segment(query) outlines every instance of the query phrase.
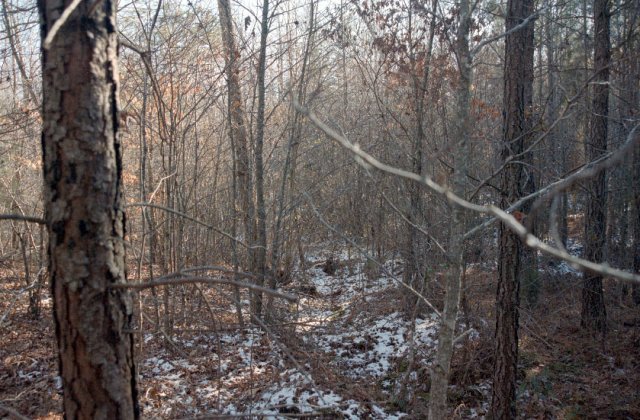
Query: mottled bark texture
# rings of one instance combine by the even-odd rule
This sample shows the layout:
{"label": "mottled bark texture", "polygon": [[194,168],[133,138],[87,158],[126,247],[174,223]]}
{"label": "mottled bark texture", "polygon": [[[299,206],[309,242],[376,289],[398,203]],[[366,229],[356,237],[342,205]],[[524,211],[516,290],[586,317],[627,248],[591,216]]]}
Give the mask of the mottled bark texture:
{"label": "mottled bark texture", "polygon": [[[43,124],[42,141],[44,165],[44,194],[49,242],[49,265],[54,303],[54,317],[58,342],[60,373],[63,382],[65,417],[73,419],[130,419],[139,417],[137,398],[132,334],[125,332],[131,320],[132,306],[129,293],[123,289],[110,289],[109,285],[125,282],[124,214],[121,208],[121,161],[118,135],[118,88],[116,8],[115,2],[83,0],[60,29],[49,50],[43,49]],[[41,20],[42,40],[69,3],[62,0],[38,1]]]}
{"label": "mottled bark texture", "polygon": [[[594,0],[594,64],[596,72],[592,84],[593,88],[592,111],[590,118],[590,134],[585,148],[587,160],[592,161],[597,159],[606,153],[607,145],[609,94],[610,31],[610,16],[608,0]],[[587,184],[588,196],[585,218],[584,259],[596,262],[602,262],[606,239],[606,173],[603,169]],[[581,327],[605,333],[606,328],[606,315],[602,282],[602,276],[591,273],[585,272],[583,277]]]}
{"label": "mottled bark texture", "polygon": [[[534,27],[533,23],[512,32],[513,28],[520,24],[533,13],[533,0],[509,0],[507,4],[505,53],[503,113],[503,142],[502,159],[507,163],[501,174],[501,207],[505,209],[522,196],[525,183],[523,165],[517,163],[509,164],[509,160],[522,154],[530,134],[530,125],[528,118],[532,104],[534,41]],[[496,419],[512,419],[516,417],[516,383],[518,348],[518,319],[522,245],[516,234],[500,223],[496,312],[495,351],[491,412],[489,418]]]}

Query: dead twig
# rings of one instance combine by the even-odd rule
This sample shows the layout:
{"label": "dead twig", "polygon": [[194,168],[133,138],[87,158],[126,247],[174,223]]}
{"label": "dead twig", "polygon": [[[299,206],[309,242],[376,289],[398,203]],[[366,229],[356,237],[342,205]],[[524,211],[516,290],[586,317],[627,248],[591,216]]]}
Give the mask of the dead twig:
{"label": "dead twig", "polygon": [[44,225],[47,223],[44,219],[38,217],[21,215],[13,214],[0,214],[0,220],[11,220],[31,222],[34,223]]}

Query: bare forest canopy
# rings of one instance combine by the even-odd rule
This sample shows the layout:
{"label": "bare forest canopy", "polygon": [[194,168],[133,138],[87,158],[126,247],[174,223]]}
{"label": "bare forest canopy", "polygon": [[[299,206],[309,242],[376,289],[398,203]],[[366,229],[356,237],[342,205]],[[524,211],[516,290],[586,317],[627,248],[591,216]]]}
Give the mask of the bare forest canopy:
{"label": "bare forest canopy", "polygon": [[[379,390],[395,411],[437,419],[452,415],[448,384],[469,385],[456,376],[479,341],[488,347],[490,369],[477,375],[489,385],[474,402],[493,418],[515,417],[519,369],[518,334],[544,342],[545,351],[562,346],[532,331],[529,322],[570,322],[601,340],[625,322],[640,323],[640,5],[638,0],[495,1],[387,0],[124,1],[120,2],[0,0],[0,282],[6,272],[18,273],[12,301],[25,300],[29,316],[41,317],[51,283],[65,410],[72,417],[87,414],[68,389],[73,380],[69,369],[86,350],[69,349],[64,340],[84,334],[85,313],[64,310],[63,299],[87,288],[104,293],[104,317],[113,321],[102,334],[129,344],[104,343],[87,337],[87,348],[112,345],[124,382],[111,378],[95,386],[130,403],[103,409],[127,418],[139,416],[133,353],[144,354],[145,331],[161,334],[177,355],[180,331],[193,329],[184,316],[185,301],[207,301],[203,317],[215,318],[219,328],[243,330],[254,327],[273,340],[298,320],[300,307],[322,294],[309,272],[321,268],[331,280],[345,270],[384,281],[395,306],[413,327],[433,315],[438,322],[436,343],[423,376],[413,342],[407,373],[394,389]],[[298,361],[292,341],[278,349],[296,372],[313,376]],[[564,293],[571,289],[572,300],[556,319],[544,307]],[[0,330],[19,305],[0,306]],[[231,308],[227,318],[216,316],[221,301]],[[416,397],[427,379],[426,400]],[[0,398],[0,410],[14,410]],[[341,308],[335,321],[349,317]],[[529,318],[520,322],[522,307]]]}

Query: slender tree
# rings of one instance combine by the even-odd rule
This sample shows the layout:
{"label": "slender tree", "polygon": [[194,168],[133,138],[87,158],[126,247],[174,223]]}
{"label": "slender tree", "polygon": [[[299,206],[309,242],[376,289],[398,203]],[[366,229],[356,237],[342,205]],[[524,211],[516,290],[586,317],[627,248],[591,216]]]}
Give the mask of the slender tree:
{"label": "slender tree", "polygon": [[[463,240],[465,229],[465,210],[459,206],[452,206],[451,210],[449,250],[447,255],[450,265],[445,288],[446,292],[442,314],[436,358],[433,368],[429,410],[429,417],[432,420],[447,418],[447,394],[454,343],[455,329],[459,311],[462,280],[464,275]],[[456,57],[460,78],[456,95],[456,115],[453,131],[454,136],[452,140],[457,146],[453,154],[454,158],[453,191],[464,198],[469,160],[469,137],[472,129],[469,121],[472,75],[472,57],[469,46],[469,36],[473,11],[469,0],[463,0],[459,2],[460,16],[456,38]]]}
{"label": "slender tree", "polygon": [[[611,52],[610,47],[610,16],[608,0],[594,0],[593,8],[594,18],[594,64],[596,72],[593,81],[592,114],[590,118],[590,128],[589,139],[586,145],[586,156],[588,160],[592,161],[602,156],[607,150],[608,117],[609,107],[609,68]],[[602,263],[606,237],[606,173],[603,169],[588,184],[588,199],[585,216],[584,257],[589,260]],[[606,314],[601,275],[585,272],[583,277],[581,323],[581,327],[605,333],[606,328]]]}
{"label": "slender tree", "polygon": [[75,419],[111,418],[130,419],[139,417],[133,349],[133,336],[124,329],[131,328],[132,304],[129,294],[125,289],[110,289],[111,285],[125,283],[124,214],[121,207],[121,145],[119,139],[116,3],[108,1],[96,3],[88,0],[76,2],[71,6],[63,0],[38,1],[43,43],[43,121],[42,138],[46,219],[49,237],[49,260],[61,378],[63,383],[65,417]]}
{"label": "slender tree", "polygon": [[[636,140],[633,165],[634,170],[633,175],[635,180],[633,190],[633,204],[635,208],[633,223],[633,236],[634,238],[632,248],[634,257],[633,258],[633,269],[636,273],[640,272],[640,183],[636,181],[640,178],[640,141]],[[636,305],[640,305],[640,284],[634,283],[632,286],[632,294],[633,300]]]}
{"label": "slender tree", "polygon": [[[438,5],[438,0],[433,0],[431,6],[431,16],[424,54],[422,74],[418,72],[417,54],[414,50],[416,43],[410,39],[409,46],[409,58],[412,70],[411,74],[413,95],[413,105],[415,116],[415,124],[411,146],[411,169],[414,173],[423,174],[424,147],[425,137],[424,127],[425,113],[425,98],[431,72],[431,65],[436,27],[436,13]],[[420,218],[423,212],[421,196],[424,192],[419,184],[412,182],[407,185],[409,196],[409,207],[406,217],[408,221],[407,225],[406,242],[402,251],[405,261],[405,268],[403,272],[403,281],[417,290],[422,290],[425,286],[424,273],[421,273],[420,254],[420,244],[419,240],[420,234],[415,225],[420,223]],[[413,292],[406,290],[405,297],[408,312],[413,311],[415,305],[419,302]],[[410,2],[409,13],[410,22],[409,37],[413,31],[411,22],[415,5]]]}
{"label": "slender tree", "polygon": [[[533,13],[533,0],[509,0],[507,4],[504,76],[503,118],[503,134],[502,157],[507,164],[501,174],[501,208],[507,208],[521,196],[525,180],[523,166],[518,162],[509,163],[514,157],[522,154],[530,131],[527,115],[532,105],[534,42],[534,30],[533,23],[516,28]],[[491,419],[511,419],[516,417],[515,399],[518,345],[519,276],[521,268],[522,245],[516,235],[501,223],[499,236],[498,279],[496,303],[495,356],[492,396]]]}
{"label": "slender tree", "polygon": [[[218,0],[218,5],[222,37],[225,56],[225,72],[227,80],[230,129],[229,133],[235,161],[235,176],[237,180],[237,184],[245,231],[246,242],[253,243],[255,234],[255,208],[253,198],[252,177],[248,146],[248,140],[245,111],[240,84],[239,52],[236,43],[229,0]],[[248,250],[249,269],[253,270],[256,264],[254,247]],[[252,300],[252,310],[255,314],[257,307],[256,295]]]}
{"label": "slender tree", "polygon": [[[267,244],[266,221],[266,213],[264,193],[264,166],[263,157],[265,125],[265,80],[267,39],[269,31],[269,0],[264,0],[262,9],[260,47],[257,74],[258,103],[256,127],[256,135],[254,152],[255,158],[256,204],[257,228],[256,232],[255,269],[258,276],[257,282],[260,286],[264,285],[266,270],[266,254]],[[260,317],[262,310],[262,294],[255,292],[253,302],[253,312]]]}

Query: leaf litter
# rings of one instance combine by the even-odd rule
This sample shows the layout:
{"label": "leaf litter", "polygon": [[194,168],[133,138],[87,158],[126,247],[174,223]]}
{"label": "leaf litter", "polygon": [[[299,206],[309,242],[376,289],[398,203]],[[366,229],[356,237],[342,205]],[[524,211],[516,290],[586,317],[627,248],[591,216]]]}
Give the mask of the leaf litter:
{"label": "leaf litter", "polygon": [[[286,418],[290,417],[368,419],[421,418],[427,403],[429,372],[436,346],[437,319],[429,314],[410,322],[397,309],[402,297],[394,280],[384,276],[365,276],[365,262],[340,254],[341,268],[330,276],[321,268],[328,255],[319,253],[309,261],[310,266],[282,289],[302,297],[296,307],[279,303],[274,308],[280,323],[269,330],[235,325],[235,307],[228,298],[232,291],[221,288],[201,288],[210,305],[208,310],[194,304],[177,323],[170,340],[147,322],[137,335],[139,386],[139,396],[144,418],[191,418],[226,415],[254,418]],[[576,318],[572,295],[576,293],[575,274],[549,265],[544,275],[558,278],[541,298],[534,324],[525,310],[520,348],[521,357],[518,399],[519,418],[559,418],[570,416],[601,418],[636,418],[639,414],[640,366],[638,362],[638,311],[625,306],[610,305],[613,325],[606,349],[580,333],[570,321]],[[42,300],[43,318],[34,321],[26,314],[27,299],[11,300],[20,293],[20,280],[2,273],[0,311],[10,314],[0,328],[0,404],[35,419],[61,418],[62,388],[57,368],[50,296]],[[490,401],[491,355],[490,322],[493,304],[492,271],[477,266],[470,271],[475,285],[468,297],[474,303],[479,331],[471,333],[466,347],[454,355],[450,401],[453,418],[484,418]],[[403,385],[408,386],[410,405],[396,399]],[[147,314],[153,313],[150,294],[143,296]],[[397,272],[398,261],[387,261],[386,272]],[[246,309],[249,297],[242,293],[242,303]]]}

